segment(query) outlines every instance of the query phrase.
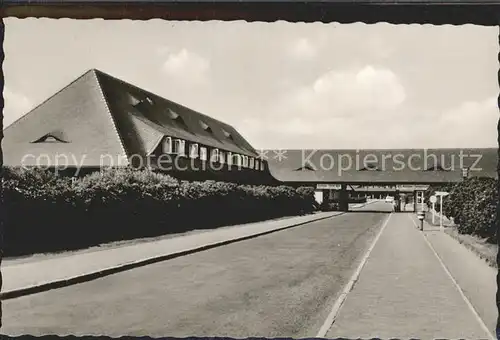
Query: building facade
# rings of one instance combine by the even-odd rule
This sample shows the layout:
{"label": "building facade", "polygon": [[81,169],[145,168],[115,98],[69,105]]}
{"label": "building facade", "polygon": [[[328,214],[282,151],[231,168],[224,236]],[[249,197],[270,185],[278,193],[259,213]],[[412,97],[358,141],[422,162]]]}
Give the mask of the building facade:
{"label": "building facade", "polygon": [[69,175],[82,175],[107,167],[120,167],[147,168],[165,172],[181,179],[194,180],[210,179],[255,184],[271,183],[275,180],[269,173],[267,161],[259,158],[259,154],[241,134],[232,126],[94,69],[87,72],[6,128],[3,142],[4,166],[36,166],[54,169]]}

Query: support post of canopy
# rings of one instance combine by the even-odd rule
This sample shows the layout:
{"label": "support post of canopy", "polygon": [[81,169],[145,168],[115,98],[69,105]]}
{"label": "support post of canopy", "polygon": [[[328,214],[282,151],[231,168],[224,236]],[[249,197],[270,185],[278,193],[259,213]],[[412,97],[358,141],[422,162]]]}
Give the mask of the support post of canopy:
{"label": "support post of canopy", "polygon": [[339,210],[342,211],[347,211],[349,210],[348,201],[348,195],[347,186],[346,184],[342,184],[341,187],[339,194]]}
{"label": "support post of canopy", "polygon": [[417,200],[418,202],[417,195],[417,190],[414,190],[413,193],[413,198],[414,212],[416,213],[418,211],[417,208]]}

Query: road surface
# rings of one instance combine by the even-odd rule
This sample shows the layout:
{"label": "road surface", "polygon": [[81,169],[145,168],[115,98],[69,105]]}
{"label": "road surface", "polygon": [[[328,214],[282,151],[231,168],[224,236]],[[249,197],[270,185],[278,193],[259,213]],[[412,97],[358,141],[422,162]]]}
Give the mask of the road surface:
{"label": "road surface", "polygon": [[379,210],[390,211],[392,205],[376,201],[358,211],[267,235],[98,279],[93,281],[3,302],[3,326],[0,333],[8,335],[32,334],[132,336],[159,336],[302,337],[314,337],[323,324],[340,292],[351,276],[388,215]]}

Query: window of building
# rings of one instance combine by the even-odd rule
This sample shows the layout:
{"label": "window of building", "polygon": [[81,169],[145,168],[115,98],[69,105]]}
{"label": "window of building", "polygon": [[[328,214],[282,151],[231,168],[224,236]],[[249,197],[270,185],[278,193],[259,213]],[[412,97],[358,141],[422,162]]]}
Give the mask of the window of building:
{"label": "window of building", "polygon": [[180,115],[173,111],[172,109],[168,108],[167,111],[168,116],[172,119],[175,120],[180,118]]}
{"label": "window of building", "polygon": [[263,171],[265,170],[265,166],[264,162],[261,162],[260,166],[260,170]]}
{"label": "window of building", "polygon": [[194,143],[190,145],[190,157],[193,158],[197,158],[199,155],[199,145],[196,143]]}
{"label": "window of building", "polygon": [[173,148],[172,153],[180,155],[185,155],[185,141],[180,139],[175,139],[172,145],[173,145]]}
{"label": "window of building", "polygon": [[426,171],[448,171],[442,167],[441,164],[437,163],[435,164],[434,164],[427,168]]}
{"label": "window of building", "polygon": [[233,156],[231,152],[228,152],[227,155],[227,163],[228,165],[232,165],[233,163]]}
{"label": "window of building", "polygon": [[200,159],[206,161],[207,159],[207,148],[205,147],[200,147],[199,150]]}
{"label": "window of building", "polygon": [[219,159],[219,149],[213,149],[211,155],[211,162],[217,162]]}
{"label": "window of building", "polygon": [[248,156],[244,155],[242,157],[242,166],[244,167],[248,167]]}
{"label": "window of building", "polygon": [[255,165],[255,159],[252,157],[250,157],[249,160],[249,168],[254,169]]}
{"label": "window of building", "polygon": [[255,160],[255,169],[258,170],[260,169],[260,161],[259,160]]}
{"label": "window of building", "polygon": [[172,138],[170,137],[166,137],[163,142],[163,147],[162,149],[163,153],[169,153],[167,154],[173,153],[173,149]]}
{"label": "window of building", "polygon": [[56,136],[53,134],[47,134],[43,136],[34,141],[31,142],[34,143],[69,143],[66,141],[62,139],[64,138]]}
{"label": "window of building", "polygon": [[226,157],[224,152],[223,151],[219,151],[219,162],[222,164],[226,163],[225,162],[225,157]]}
{"label": "window of building", "polygon": [[237,166],[241,166],[242,164],[242,159],[241,155],[237,154],[233,154],[233,164]]}
{"label": "window of building", "polygon": [[148,97],[146,97],[145,100],[149,105],[154,105],[154,102],[152,98]]}
{"label": "window of building", "polygon": [[378,164],[376,163],[365,163],[365,166],[362,168],[358,170],[361,171],[367,171],[371,170],[375,171],[379,171]]}
{"label": "window of building", "polygon": [[212,130],[209,125],[202,121],[200,121],[200,124],[203,129],[204,130],[210,133],[212,133]]}
{"label": "window of building", "polygon": [[227,139],[234,140],[232,134],[227,131],[224,129],[222,129],[222,131],[224,135]]}
{"label": "window of building", "polygon": [[132,94],[128,93],[127,96],[127,100],[129,104],[135,107],[137,105],[142,101],[137,97]]}
{"label": "window of building", "polygon": [[188,127],[186,123],[183,118],[179,114],[172,110],[173,109],[168,108],[167,111],[167,115],[174,123],[176,125],[180,127],[185,130],[188,130]]}

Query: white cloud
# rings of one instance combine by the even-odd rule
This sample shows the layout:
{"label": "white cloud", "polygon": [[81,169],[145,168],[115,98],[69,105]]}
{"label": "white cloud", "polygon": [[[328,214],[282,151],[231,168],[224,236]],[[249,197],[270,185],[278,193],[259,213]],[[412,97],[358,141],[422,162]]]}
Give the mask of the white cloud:
{"label": "white cloud", "polygon": [[[182,49],[176,53],[169,53],[167,58],[162,67],[162,69],[169,77],[174,77],[176,81],[179,81],[185,84],[198,84],[205,83],[208,79],[208,73],[210,69],[210,62],[201,56],[186,49]],[[163,50],[167,52],[167,49]]]}
{"label": "white cloud", "polygon": [[308,39],[304,38],[301,38],[295,41],[294,41],[290,48],[290,54],[295,58],[308,60],[313,58],[318,54],[318,50],[317,49]]}
{"label": "white cloud", "polygon": [[355,72],[330,72],[320,77],[310,85],[283,97],[273,109],[275,113],[249,119],[242,125],[248,136],[259,142],[258,147],[267,148],[389,148],[476,147],[490,147],[496,145],[499,114],[496,96],[484,100],[463,102],[443,111],[437,111],[431,107],[427,110],[420,111],[405,105],[406,94],[396,75],[387,69],[379,69],[368,66]]}
{"label": "white cloud", "polygon": [[4,127],[9,125],[16,120],[28,112],[33,106],[29,98],[22,94],[11,90],[5,86],[3,93],[5,105],[4,110]]}
{"label": "white cloud", "polygon": [[[264,143],[263,147],[304,148],[309,147],[352,148],[363,147],[370,139],[370,143],[381,144],[381,139],[379,135],[384,130],[382,140],[388,141],[392,135],[392,147],[401,137],[401,129],[391,129],[386,127],[394,125],[395,117],[401,116],[401,109],[406,97],[405,91],[397,76],[390,70],[367,66],[360,69],[348,71],[331,71],[324,74],[308,85],[286,94],[269,110],[264,110],[265,116],[252,118],[243,125],[249,136],[255,136],[255,140],[260,140]],[[258,125],[257,120],[263,122]]]}
{"label": "white cloud", "polygon": [[482,101],[468,101],[461,104],[455,108],[445,111],[437,122],[436,127],[442,133],[443,141],[449,145],[454,145],[459,147],[474,146],[495,146],[497,142],[497,124],[500,117],[496,97],[492,97]]}
{"label": "white cloud", "polygon": [[287,116],[306,117],[311,118],[367,116],[385,114],[392,112],[404,102],[406,97],[405,89],[395,74],[389,70],[367,66],[361,69],[349,71],[330,71],[317,78],[313,83],[285,95],[275,106],[272,110],[280,117]]}

